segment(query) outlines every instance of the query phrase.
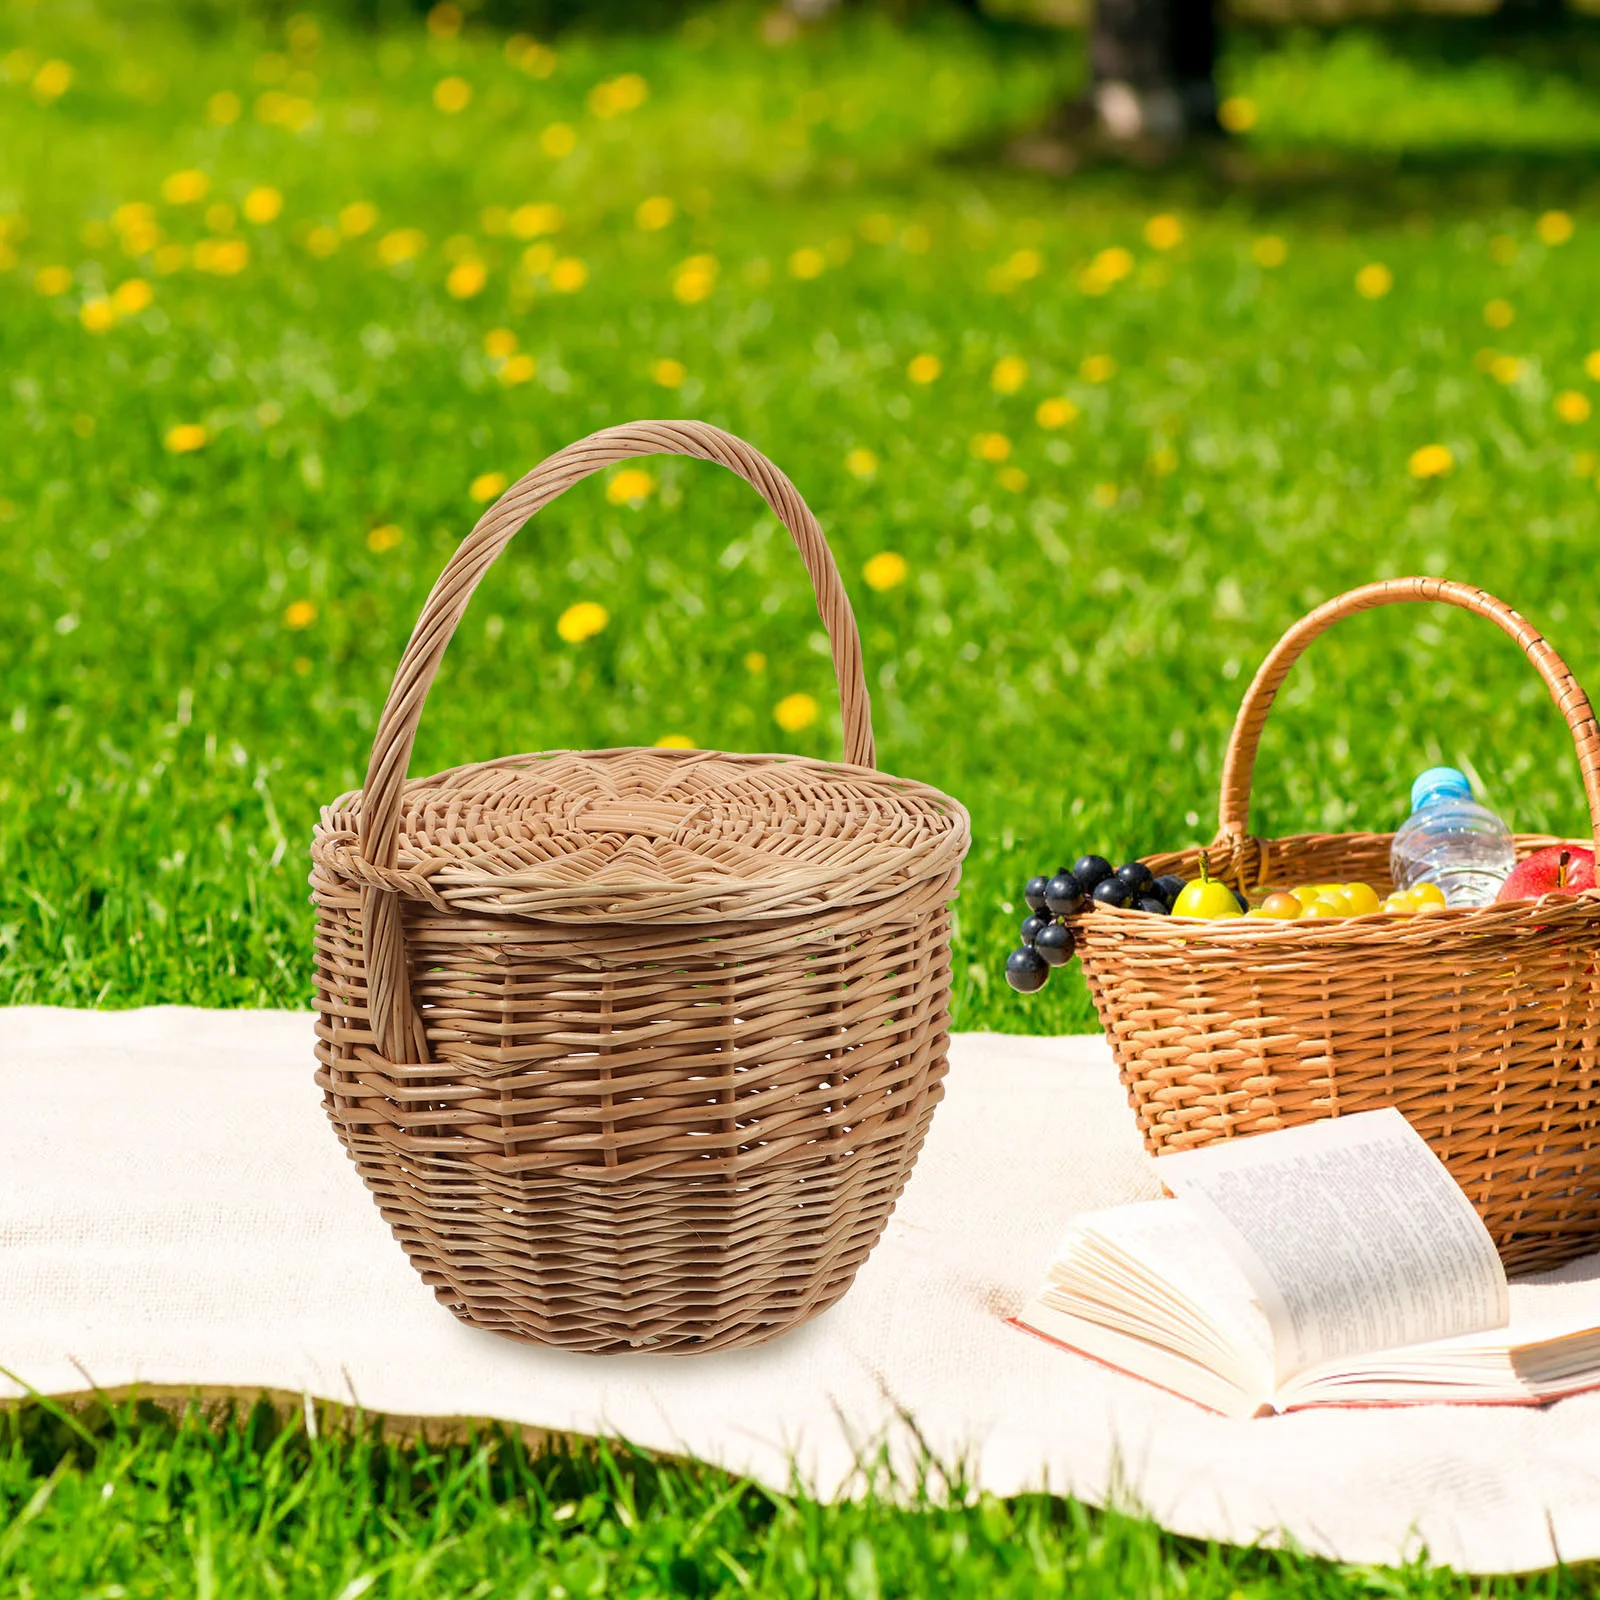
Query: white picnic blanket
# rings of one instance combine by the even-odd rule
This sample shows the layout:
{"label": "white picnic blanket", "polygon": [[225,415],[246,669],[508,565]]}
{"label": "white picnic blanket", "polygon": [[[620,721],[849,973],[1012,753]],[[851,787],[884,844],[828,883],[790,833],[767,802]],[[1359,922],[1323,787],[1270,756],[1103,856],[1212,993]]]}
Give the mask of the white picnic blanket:
{"label": "white picnic blanket", "polygon": [[[0,1008],[0,1365],[42,1393],[140,1385],[299,1393],[405,1417],[491,1417],[557,1431],[621,1435],[645,1447],[692,1455],[787,1489],[793,1469],[818,1494],[852,1493],[858,1452],[885,1439],[902,1463],[914,1452],[902,1409],[941,1460],[965,1460],[973,1482],[1002,1495],[1037,1487],[1138,1506],[1179,1532],[1239,1542],[1290,1537],[1304,1549],[1352,1561],[1394,1562],[1425,1547],[1435,1560],[1482,1572],[1600,1557],[1600,1394],[1546,1408],[1416,1408],[1228,1421],[1024,1335],[1001,1321],[1033,1289],[1068,1217],[1078,1210],[1157,1193],[1102,1038],[956,1037],[947,1096],[905,1197],[849,1296],[817,1320],[762,1348],[701,1358],[579,1356],[522,1345],[458,1325],[408,1266],[324,1119],[314,1084],[308,1015],[159,1008],[119,1013]],[[0,1400],[23,1392],[0,1377]]]}

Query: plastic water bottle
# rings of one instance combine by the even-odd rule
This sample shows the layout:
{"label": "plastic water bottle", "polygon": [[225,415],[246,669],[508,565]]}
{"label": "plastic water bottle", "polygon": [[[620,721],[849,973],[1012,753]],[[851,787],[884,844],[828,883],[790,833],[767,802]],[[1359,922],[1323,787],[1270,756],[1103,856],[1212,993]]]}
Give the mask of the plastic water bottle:
{"label": "plastic water bottle", "polygon": [[1411,794],[1412,814],[1393,837],[1390,872],[1396,889],[1406,889],[1424,881],[1437,884],[1450,908],[1489,905],[1516,861],[1512,834],[1498,815],[1474,800],[1470,779],[1456,768],[1436,767],[1423,772],[1414,782]]}

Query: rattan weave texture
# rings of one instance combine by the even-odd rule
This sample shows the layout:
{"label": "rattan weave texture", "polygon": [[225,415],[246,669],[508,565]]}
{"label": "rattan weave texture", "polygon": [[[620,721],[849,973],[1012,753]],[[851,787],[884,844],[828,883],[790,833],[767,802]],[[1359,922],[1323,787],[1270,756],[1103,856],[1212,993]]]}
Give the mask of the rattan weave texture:
{"label": "rattan weave texture", "polygon": [[[1073,920],[1085,973],[1148,1148],[1155,1153],[1394,1104],[1425,1136],[1478,1208],[1509,1268],[1556,1265],[1600,1245],[1600,891],[1407,918],[1376,915],[1319,922],[1173,919],[1101,906]],[[1493,621],[1522,645],[1570,725],[1593,824],[1600,837],[1600,735],[1588,701],[1557,654],[1521,616],[1482,591],[1442,580],[1414,577],[1365,586],[1320,606],[1290,629],[1259,670],[1240,707],[1225,761],[1217,840],[1204,851],[1210,872],[1248,890],[1325,881],[1367,881],[1382,893],[1390,887],[1390,833],[1253,837],[1248,829],[1250,785],[1260,734],[1275,695],[1302,650],[1333,622],[1359,611],[1402,601],[1445,601]],[[1196,873],[1201,850],[1146,857],[1153,872]],[[1559,841],[1539,834],[1516,839],[1521,856]]]}
{"label": "rattan weave texture", "polygon": [[[330,1118],[405,1251],[445,1305],[476,1327],[582,1350],[706,1351],[768,1338],[836,1301],[875,1242],[906,1180],[942,1091],[948,1032],[949,906],[970,836],[965,811],[935,789],[877,772],[856,625],[822,532],[789,481],[750,447],[703,423],[644,423],[606,430],[559,452],[505,493],[461,545],[424,606],[379,723],[365,788],[326,807],[312,844],[319,975],[319,1079]],[[428,687],[477,581],[527,518],[571,484],[615,461],[662,451],[717,461],[751,481],[791,532],[812,577],[840,683],[847,762],[657,749],[549,752],[488,761],[405,783],[404,774]]]}

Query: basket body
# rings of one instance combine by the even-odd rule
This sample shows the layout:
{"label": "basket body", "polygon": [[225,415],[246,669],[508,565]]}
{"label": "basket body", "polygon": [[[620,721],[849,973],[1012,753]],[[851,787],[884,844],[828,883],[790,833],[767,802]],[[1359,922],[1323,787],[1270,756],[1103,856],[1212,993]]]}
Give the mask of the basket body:
{"label": "basket body", "polygon": [[[970,836],[965,811],[938,791],[877,771],[858,631],[824,535],[792,484],[751,446],[701,422],[645,422],[604,430],[553,455],[492,504],[452,557],[421,611],[380,718],[364,788],[325,807],[312,844],[319,980],[318,1078],[330,1120],[408,1256],[445,1305],[468,1324],[582,1351],[700,1351],[758,1342],[806,1319],[843,1295],[901,1193],[941,1095],[948,1038],[949,908]],[[555,752],[484,762],[408,783],[404,777],[428,688],[477,583],[528,518],[574,483],[618,461],[663,452],[714,461],[748,480],[791,534],[811,578],[839,684],[846,762],[675,749]]]}
{"label": "basket body", "polygon": [[[1188,922],[1129,911],[1096,911],[1075,921],[1085,974],[1147,1148],[1155,1155],[1333,1116],[1395,1105],[1423,1135],[1479,1210],[1508,1268],[1525,1270],[1557,1264],[1600,1246],[1600,900],[1579,896],[1402,919],[1369,916],[1322,923]],[[1351,835],[1265,840],[1265,876],[1242,875],[1250,889],[1358,879],[1387,892],[1389,835]],[[1151,870],[1195,873],[1199,851],[1149,858]],[[1519,855],[1562,841],[1524,835]],[[1227,853],[1217,848],[1210,857],[1225,872]]]}
{"label": "basket body", "polygon": [[[605,884],[639,880],[644,858],[696,840],[661,795],[692,816],[696,795],[802,774],[936,807],[930,792],[863,770],[693,752],[643,750],[511,759],[407,785],[402,859],[427,856],[475,813],[482,831],[486,790],[523,855],[543,846],[560,865],[582,857],[585,881],[563,907],[524,869],[513,885],[480,878],[459,904],[411,901],[404,918],[413,993],[427,1028],[429,1062],[398,1063],[376,1050],[369,1014],[361,877],[353,870],[361,797],[352,794],[326,810],[313,847],[319,978],[318,1078],[329,1117],[403,1249],[443,1303],[465,1322],[496,1332],[587,1351],[702,1350],[761,1341],[837,1301],[878,1238],[910,1172],[941,1094],[948,1049],[949,919],[960,853],[946,850],[946,867],[853,905],[804,905],[794,913],[670,923],[607,908]],[[543,916],[492,910],[493,901],[536,893],[554,910]]]}

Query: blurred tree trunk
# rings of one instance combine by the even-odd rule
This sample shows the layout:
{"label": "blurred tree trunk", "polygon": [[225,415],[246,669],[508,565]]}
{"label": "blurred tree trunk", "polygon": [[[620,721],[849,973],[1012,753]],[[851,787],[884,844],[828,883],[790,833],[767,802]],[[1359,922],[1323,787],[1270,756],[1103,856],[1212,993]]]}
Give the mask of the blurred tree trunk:
{"label": "blurred tree trunk", "polygon": [[1177,142],[1190,134],[1217,131],[1215,75],[1217,24],[1215,0],[1095,0],[1089,43],[1092,101],[1101,130],[1115,140]]}

